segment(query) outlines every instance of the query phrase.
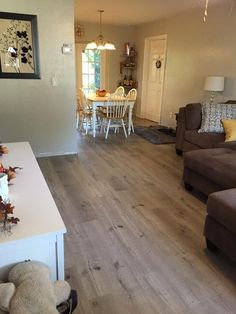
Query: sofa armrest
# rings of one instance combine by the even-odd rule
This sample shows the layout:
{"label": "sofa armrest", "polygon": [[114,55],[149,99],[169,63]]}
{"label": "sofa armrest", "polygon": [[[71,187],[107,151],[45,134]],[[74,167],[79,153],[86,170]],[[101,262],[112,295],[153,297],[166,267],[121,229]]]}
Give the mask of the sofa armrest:
{"label": "sofa armrest", "polygon": [[184,136],[185,130],[195,130],[199,128],[200,128],[201,120],[201,104],[199,103],[191,103],[184,106],[186,107],[181,107],[179,110],[177,127],[176,134],[176,153],[180,155],[183,151]]}
{"label": "sofa armrest", "polygon": [[189,130],[194,130],[199,129],[201,125],[202,115],[201,108],[201,104],[199,103],[190,103],[188,104],[187,104],[185,108],[186,108],[185,118],[186,120],[186,129]]}
{"label": "sofa armrest", "polygon": [[185,107],[181,107],[180,109],[179,107],[178,119],[177,123],[176,136],[176,142],[175,146],[177,154],[181,154],[183,150],[184,133],[186,129],[186,122],[185,111]]}

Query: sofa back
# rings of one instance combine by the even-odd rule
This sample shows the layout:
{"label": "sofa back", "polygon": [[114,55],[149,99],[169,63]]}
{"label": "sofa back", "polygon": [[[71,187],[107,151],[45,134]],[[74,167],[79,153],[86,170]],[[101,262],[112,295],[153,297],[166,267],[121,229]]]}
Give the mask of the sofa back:
{"label": "sofa back", "polygon": [[228,104],[236,104],[236,100],[229,100],[224,103]]}
{"label": "sofa back", "polygon": [[185,110],[186,125],[186,129],[189,130],[199,129],[201,124],[202,115],[201,110],[201,104],[199,103],[191,103],[186,105]]}
{"label": "sofa back", "polygon": [[[201,125],[202,115],[201,108],[201,104],[199,103],[189,103],[191,104],[187,104],[185,108],[185,115],[186,120],[185,122],[187,131],[188,130],[192,130],[199,129]],[[235,104],[236,102],[235,100],[229,100],[224,103],[228,104]]]}

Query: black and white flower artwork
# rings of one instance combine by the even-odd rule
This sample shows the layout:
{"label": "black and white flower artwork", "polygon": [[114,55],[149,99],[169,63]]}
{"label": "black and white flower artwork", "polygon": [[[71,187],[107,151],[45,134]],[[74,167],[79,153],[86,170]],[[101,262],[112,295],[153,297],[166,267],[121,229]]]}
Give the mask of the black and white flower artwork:
{"label": "black and white flower artwork", "polygon": [[37,33],[37,20],[36,16],[21,14],[8,13],[0,12],[0,71],[0,77],[5,78],[39,78],[38,46]]}

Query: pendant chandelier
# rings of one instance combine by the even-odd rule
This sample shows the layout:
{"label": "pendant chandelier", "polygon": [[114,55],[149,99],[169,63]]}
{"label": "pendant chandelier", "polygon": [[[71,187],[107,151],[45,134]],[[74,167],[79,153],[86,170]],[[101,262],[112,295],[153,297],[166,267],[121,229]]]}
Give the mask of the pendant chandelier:
{"label": "pendant chandelier", "polygon": [[98,10],[98,11],[100,14],[100,33],[96,41],[89,42],[86,47],[86,49],[90,49],[107,50],[114,50],[116,49],[113,43],[109,42],[104,40],[104,38],[102,34],[102,12],[103,14],[104,10]]}

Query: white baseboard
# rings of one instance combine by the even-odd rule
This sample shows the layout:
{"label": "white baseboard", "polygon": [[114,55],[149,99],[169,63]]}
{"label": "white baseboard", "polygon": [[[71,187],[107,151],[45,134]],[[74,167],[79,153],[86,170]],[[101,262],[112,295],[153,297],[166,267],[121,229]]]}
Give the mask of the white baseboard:
{"label": "white baseboard", "polygon": [[63,152],[50,152],[40,153],[36,155],[36,158],[49,157],[57,156],[70,155],[76,155],[79,153],[77,152],[65,152],[61,151]]}

